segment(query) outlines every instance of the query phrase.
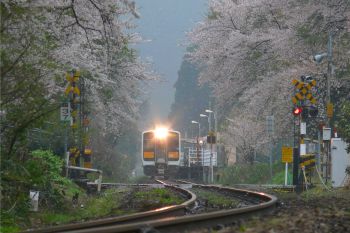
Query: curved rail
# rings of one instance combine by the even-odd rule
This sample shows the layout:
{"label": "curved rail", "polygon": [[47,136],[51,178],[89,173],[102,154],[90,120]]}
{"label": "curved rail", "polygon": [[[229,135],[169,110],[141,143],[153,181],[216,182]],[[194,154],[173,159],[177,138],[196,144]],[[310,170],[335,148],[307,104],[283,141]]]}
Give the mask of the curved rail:
{"label": "curved rail", "polygon": [[116,232],[139,232],[143,229],[150,229],[154,228],[162,232],[183,232],[187,230],[197,229],[200,227],[212,227],[218,225],[218,223],[222,224],[231,223],[236,219],[265,212],[271,210],[275,205],[277,201],[276,197],[268,194],[252,191],[220,186],[192,184],[194,186],[217,189],[226,191],[249,197],[258,198],[264,202],[255,205],[234,209],[221,210],[208,213],[197,214],[193,215],[176,217],[168,217],[156,220],[139,222],[137,223],[123,224],[115,226],[109,226],[86,229],[73,232],[80,233],[88,233],[99,232],[103,233]]}
{"label": "curved rail", "polygon": [[190,206],[195,203],[196,199],[197,199],[196,195],[192,192],[186,189],[183,189],[174,185],[167,184],[165,181],[160,180],[156,180],[156,181],[169,188],[172,189],[176,190],[176,191],[184,194],[188,193],[187,196],[191,198],[187,201],[181,204],[182,205],[186,206],[186,207]]}
{"label": "curved rail", "polygon": [[[185,214],[187,208],[193,204],[196,199],[196,195],[188,190],[173,186],[165,184],[162,185],[166,187],[177,191],[185,195],[189,199],[181,204],[163,207],[148,211],[127,215],[116,217],[111,217],[97,220],[93,220],[81,223],[75,223],[57,226],[53,226],[45,228],[35,229],[30,229],[22,232],[41,233],[66,232],[72,231],[73,232],[77,232],[82,229],[113,225],[128,224],[133,223],[139,221],[152,220],[167,217],[180,216]],[[140,186],[148,186],[143,184]],[[150,183],[149,186],[153,186]]]}

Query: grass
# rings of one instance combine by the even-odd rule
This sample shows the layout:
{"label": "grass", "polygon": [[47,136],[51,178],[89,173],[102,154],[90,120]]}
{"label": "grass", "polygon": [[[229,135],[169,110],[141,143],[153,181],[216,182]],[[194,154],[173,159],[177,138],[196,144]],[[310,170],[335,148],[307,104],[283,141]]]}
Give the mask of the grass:
{"label": "grass", "polygon": [[[10,218],[1,226],[0,231],[5,233],[18,232],[27,228],[40,227],[70,223],[85,220],[97,219],[98,218],[110,216],[119,216],[152,209],[165,206],[179,204],[183,202],[183,198],[170,190],[163,188],[155,188],[153,189],[136,191],[130,188],[120,189],[109,189],[98,195],[88,196],[84,191],[74,184],[73,184],[65,189],[65,196],[64,203],[60,209],[54,209],[39,207],[39,212],[31,212],[26,218],[26,220],[15,220]],[[74,205],[72,203],[72,198],[75,193],[79,193],[78,203]]]}
{"label": "grass", "polygon": [[[269,164],[265,163],[257,163],[255,164],[238,164],[224,168],[220,170],[221,175],[219,181],[219,183],[226,185],[239,184],[266,184],[271,183],[270,178],[270,169]],[[273,182],[276,184],[280,183],[284,183],[284,168],[282,163],[274,163],[273,166],[273,175],[274,173]]]}
{"label": "grass", "polygon": [[235,207],[239,204],[239,200],[233,199],[232,197],[228,197],[224,195],[214,192],[207,191],[203,189],[195,188],[191,190],[193,190],[196,194],[198,198],[207,200],[209,206],[218,207]]}
{"label": "grass", "polygon": [[158,204],[163,206],[166,205],[170,205],[181,204],[184,200],[176,194],[173,192],[167,189],[163,188],[155,188],[148,191],[140,191],[135,193],[134,196],[136,198],[140,200],[138,201],[143,201],[148,202],[152,200],[153,201],[157,201]]}
{"label": "grass", "polygon": [[21,229],[17,226],[0,226],[0,232],[3,233],[10,233],[19,232]]}
{"label": "grass", "polygon": [[[78,205],[74,206],[71,206],[58,211],[44,210],[38,213],[32,213],[30,217],[42,225],[54,225],[67,223],[81,220],[90,219],[106,216],[114,214],[114,210],[118,208],[122,198],[122,194],[113,189],[107,190],[99,196],[90,196],[83,195],[79,197]],[[80,206],[83,205],[83,208]]]}

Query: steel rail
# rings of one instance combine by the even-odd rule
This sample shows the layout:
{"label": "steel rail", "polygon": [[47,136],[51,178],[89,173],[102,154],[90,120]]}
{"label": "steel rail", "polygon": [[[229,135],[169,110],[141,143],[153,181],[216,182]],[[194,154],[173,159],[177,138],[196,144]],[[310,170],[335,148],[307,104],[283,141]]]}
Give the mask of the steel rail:
{"label": "steel rail", "polygon": [[161,232],[183,232],[187,230],[197,229],[200,227],[212,227],[220,224],[220,225],[232,223],[235,219],[243,218],[265,212],[271,210],[275,205],[277,201],[277,197],[264,193],[227,187],[208,185],[191,184],[194,186],[216,189],[256,198],[258,198],[264,202],[250,206],[234,209],[221,210],[212,212],[178,217],[168,217],[151,221],[144,221],[135,223],[97,227],[75,231],[69,231],[67,232],[85,233],[102,232],[100,233],[123,232],[139,232],[145,229],[155,229]]}
{"label": "steel rail", "polygon": [[[189,199],[181,204],[163,207],[148,211],[127,215],[116,217],[111,217],[79,223],[75,223],[63,225],[46,227],[47,228],[33,229],[29,229],[22,232],[39,233],[43,233],[66,232],[77,232],[82,229],[99,227],[100,226],[127,224],[133,223],[139,221],[152,220],[167,217],[176,216],[180,216],[185,214],[187,209],[196,201],[196,195],[192,192],[188,190],[177,187],[170,185],[164,184],[162,185],[166,187],[177,191],[185,195]],[[143,184],[140,186],[148,186]],[[150,183],[149,186],[153,186]]]}

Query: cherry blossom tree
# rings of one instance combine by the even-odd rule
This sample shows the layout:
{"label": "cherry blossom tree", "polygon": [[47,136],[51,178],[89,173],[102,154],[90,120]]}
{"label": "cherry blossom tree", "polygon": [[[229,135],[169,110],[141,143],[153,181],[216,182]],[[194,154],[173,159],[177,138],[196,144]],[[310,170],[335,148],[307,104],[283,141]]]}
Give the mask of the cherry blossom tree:
{"label": "cherry blossom tree", "polygon": [[65,86],[65,72],[74,69],[80,69],[83,76],[84,81],[89,88],[87,96],[91,112],[101,133],[118,133],[123,122],[136,119],[138,106],[141,102],[145,84],[148,80],[154,79],[155,75],[144,62],[140,61],[136,52],[128,46],[140,40],[139,36],[129,31],[133,28],[132,19],[139,17],[133,1],[123,0],[109,0],[103,1],[87,0],[43,0],[33,1],[7,0],[1,2],[1,84],[1,111],[6,114],[1,126],[2,133],[8,132],[11,149],[18,138],[16,135],[38,119],[57,109]]}
{"label": "cherry blossom tree", "polygon": [[[207,83],[213,87],[217,105],[221,113],[233,119],[243,126],[226,129],[233,135],[240,135],[239,129],[243,127],[245,131],[258,132],[265,123],[265,117],[269,115],[275,115],[276,137],[290,137],[293,121],[291,113],[292,105],[291,99],[293,92],[292,79],[298,79],[302,75],[313,75],[318,83],[316,97],[319,101],[320,116],[324,117],[324,107],[325,79],[322,70],[326,70],[326,64],[317,67],[310,57],[321,51],[325,51],[329,31],[334,32],[334,62],[341,71],[335,77],[347,72],[349,63],[348,55],[350,50],[349,44],[344,42],[349,35],[349,2],[342,0],[325,1],[263,0],[248,1],[212,0],[209,4],[209,8],[207,18],[196,26],[189,34],[190,42],[196,46],[195,50],[189,53],[190,59],[201,67],[200,82]],[[349,89],[348,78],[332,80],[332,88],[339,91],[342,87],[343,99]],[[250,124],[252,118],[260,124]],[[235,140],[240,145],[245,144]],[[257,143],[251,139],[252,144]]]}

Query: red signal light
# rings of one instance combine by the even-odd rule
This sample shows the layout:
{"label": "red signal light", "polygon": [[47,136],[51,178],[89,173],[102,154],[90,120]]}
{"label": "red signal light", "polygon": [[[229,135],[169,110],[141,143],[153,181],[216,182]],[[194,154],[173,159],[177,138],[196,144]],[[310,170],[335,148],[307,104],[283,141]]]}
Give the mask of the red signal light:
{"label": "red signal light", "polygon": [[300,115],[302,112],[302,108],[300,107],[295,107],[293,110],[293,115],[296,116]]}

